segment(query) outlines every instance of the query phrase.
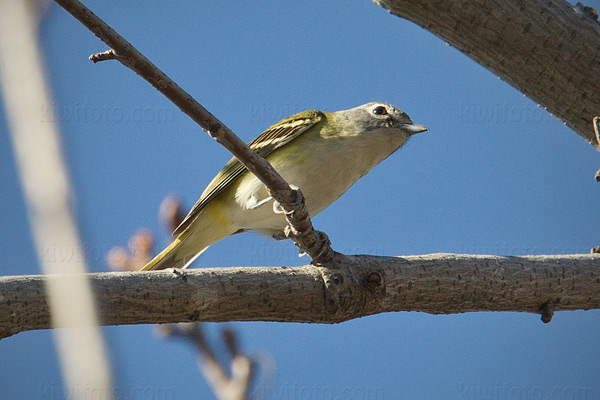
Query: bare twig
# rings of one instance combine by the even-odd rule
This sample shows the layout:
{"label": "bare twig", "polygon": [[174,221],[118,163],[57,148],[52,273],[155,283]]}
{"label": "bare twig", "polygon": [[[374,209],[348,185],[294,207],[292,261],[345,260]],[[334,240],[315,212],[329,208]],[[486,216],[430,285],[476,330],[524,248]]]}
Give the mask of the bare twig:
{"label": "bare twig", "polygon": [[[109,325],[201,321],[219,322],[236,320],[335,323],[372,314],[395,311],[421,311],[438,314],[458,313],[473,311],[514,311],[539,313],[545,303],[552,302],[554,311],[585,309],[600,309],[600,255],[519,256],[509,257],[443,254],[401,257],[341,256],[342,262],[334,269],[318,267],[249,267],[188,270],[176,275],[170,270],[154,272],[129,272],[88,274],[97,299],[102,324]],[[68,280],[65,276],[22,276],[18,277],[0,277],[0,337],[6,337],[22,331],[50,328],[49,308],[44,294],[49,281]]]}
{"label": "bare twig", "polygon": [[315,231],[304,203],[304,198],[300,191],[292,189],[289,185],[269,163],[254,152],[225,125],[208,111],[114,30],[77,0],[54,0],[109,46],[121,63],[134,71],[147,81],[188,115],[212,137],[225,147],[249,169],[268,189],[270,194],[284,209],[286,218],[291,228],[287,231],[300,249],[309,255],[315,263],[325,263],[336,254],[331,248],[329,240],[323,232]]}
{"label": "bare twig", "polygon": [[[177,324],[158,325],[160,335],[167,338],[176,338],[185,340],[195,346],[199,353],[199,362],[201,370],[216,396],[220,400],[243,400],[247,399],[251,380],[252,380],[254,367],[251,359],[240,353],[236,347],[234,353],[231,353],[232,360],[231,361],[230,374],[227,373],[225,368],[217,358],[208,341],[200,324],[196,323],[181,323]],[[227,329],[223,331],[225,344],[231,352],[231,341],[235,341],[235,335],[232,330]]]}

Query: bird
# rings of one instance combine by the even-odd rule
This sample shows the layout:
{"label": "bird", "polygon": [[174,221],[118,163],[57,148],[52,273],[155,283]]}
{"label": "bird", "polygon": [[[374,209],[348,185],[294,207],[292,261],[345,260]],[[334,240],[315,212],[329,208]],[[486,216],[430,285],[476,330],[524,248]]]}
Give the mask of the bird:
{"label": "bird", "polygon": [[[333,112],[310,110],[298,113],[275,123],[248,144],[258,155],[269,161],[274,168],[290,185],[302,191],[309,214],[315,216],[334,202],[360,178],[406,143],[412,135],[429,130],[427,126],[414,124],[408,115],[393,105],[381,102],[371,102],[354,108]],[[275,238],[281,238],[287,223],[283,214],[277,210],[277,205],[269,195],[265,186],[234,157],[225,166],[208,185],[196,203],[173,233],[173,242],[144,266],[142,271],[181,267],[185,268],[211,245],[233,234],[250,231]]]}

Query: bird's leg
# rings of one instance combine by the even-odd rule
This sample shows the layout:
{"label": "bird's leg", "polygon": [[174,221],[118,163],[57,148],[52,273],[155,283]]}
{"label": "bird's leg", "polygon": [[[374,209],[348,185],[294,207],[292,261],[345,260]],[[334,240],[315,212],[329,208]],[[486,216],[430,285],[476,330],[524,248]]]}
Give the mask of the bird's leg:
{"label": "bird's leg", "polygon": [[[284,214],[285,212],[285,211],[277,201],[274,201],[273,204],[273,212],[276,214]],[[299,190],[299,187],[298,187],[294,185],[290,184],[290,188],[294,190]]]}
{"label": "bird's leg", "polygon": [[258,208],[272,200],[274,199],[270,196],[260,201],[255,204],[251,205],[247,207],[249,210],[253,210]]}

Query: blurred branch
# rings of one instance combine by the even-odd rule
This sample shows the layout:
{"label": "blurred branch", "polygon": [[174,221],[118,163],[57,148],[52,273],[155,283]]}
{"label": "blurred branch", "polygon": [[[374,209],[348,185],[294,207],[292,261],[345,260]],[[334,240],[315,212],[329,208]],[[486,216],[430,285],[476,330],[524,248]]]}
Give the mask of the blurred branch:
{"label": "blurred branch", "polygon": [[[220,400],[244,400],[248,398],[248,392],[254,373],[254,363],[239,351],[236,334],[228,328],[223,330],[223,341],[231,357],[231,374],[227,373],[225,368],[219,361],[211,347],[200,323],[173,323],[156,325],[156,330],[161,337],[166,338],[182,339],[194,345],[199,355],[198,360],[200,369],[216,396]],[[130,238],[127,249],[120,247],[112,248],[107,256],[107,264],[113,271],[139,271],[153,256],[154,239],[152,233],[145,229],[140,229]],[[161,203],[159,213],[159,220],[164,229],[169,234],[180,224],[185,215],[182,203],[179,197],[170,194]]]}
{"label": "blurred branch", "polygon": [[109,268],[114,271],[138,271],[153,257],[154,239],[152,233],[145,229],[140,229],[129,240],[127,249],[122,247],[113,247],[108,253],[106,258]]}
{"label": "blurred branch", "polygon": [[426,0],[372,0],[393,14],[414,22],[464,53],[539,104],[592,144],[596,143],[592,126],[592,118],[597,115],[600,96],[600,26],[589,10],[578,8],[563,0],[444,0],[433,2]]}
{"label": "blurred branch", "polygon": [[176,229],[186,216],[186,212],[181,200],[178,196],[172,195],[168,195],[162,200],[159,210],[159,221],[168,235],[171,236],[172,232]]}
{"label": "blurred branch", "polygon": [[178,324],[158,325],[160,335],[167,338],[177,338],[185,340],[194,345],[199,353],[199,362],[201,370],[218,400],[242,400],[247,399],[254,368],[252,360],[239,352],[234,332],[228,328],[223,331],[223,339],[231,355],[231,377],[227,373],[225,368],[219,361],[210,346],[201,325],[197,323],[180,323]]}
{"label": "blurred branch", "polygon": [[[396,311],[422,311],[435,314],[445,314],[478,311],[512,311],[542,313],[542,307],[556,311],[600,308],[600,255],[517,256],[511,257],[443,254],[404,257],[341,256],[335,268],[311,267],[258,267],[212,268],[197,270],[169,270],[157,272],[143,272],[97,273],[88,275],[96,296],[103,325],[204,321],[264,321],[336,323],[372,314]],[[0,337],[6,337],[22,331],[50,328],[49,311],[44,293],[49,282],[71,279],[67,276],[20,276],[0,278]]]}
{"label": "blurred branch", "polygon": [[[128,240],[128,247],[126,248],[120,246],[112,248],[108,253],[106,257],[107,264],[110,269],[114,271],[139,271],[149,261],[154,257],[154,238],[152,233],[146,229],[140,229]],[[181,201],[177,196],[171,195],[165,197],[161,203],[159,213],[159,220],[166,232],[170,235],[183,219],[185,215]]]}
{"label": "blurred branch", "polygon": [[283,208],[290,228],[285,231],[294,241],[300,249],[309,255],[314,262],[324,263],[337,254],[331,249],[329,240],[324,233],[314,230],[301,192],[292,188],[267,161],[259,156],[231,131],[225,124],[215,117],[114,30],[77,0],[54,0],[111,48],[109,51],[91,56],[92,61],[116,58],[125,66],[131,69],[148,82],[189,116],[213,138],[230,151],[251,172],[268,188],[270,194]]}
{"label": "blurred branch", "polygon": [[[46,274],[70,274],[68,278],[56,280],[50,279],[45,281],[44,290],[39,292],[40,302],[44,304],[48,327],[77,326],[77,329],[55,330],[53,333],[65,383],[65,392],[72,393],[84,387],[91,393],[102,393],[104,398],[111,398],[111,373],[105,345],[101,333],[97,328],[98,318],[90,285],[85,274],[87,268],[72,206],[73,201],[69,177],[63,156],[60,133],[54,119],[39,118],[40,109],[52,104],[51,94],[44,75],[43,53],[38,44],[38,23],[45,11],[44,2],[32,1],[0,1],[0,80],[10,134],[13,144],[17,169],[23,190],[32,234],[41,270]],[[68,251],[69,256],[58,259],[51,255],[52,248]],[[3,315],[4,321],[9,322],[16,316]],[[0,297],[0,302],[10,302],[12,297]]]}

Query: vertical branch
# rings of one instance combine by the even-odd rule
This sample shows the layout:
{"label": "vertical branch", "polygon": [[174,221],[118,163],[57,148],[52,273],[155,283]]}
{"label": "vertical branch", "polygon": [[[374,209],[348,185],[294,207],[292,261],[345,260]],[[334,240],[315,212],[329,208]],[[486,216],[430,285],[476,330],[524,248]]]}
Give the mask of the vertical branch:
{"label": "vertical branch", "polygon": [[[82,385],[95,393],[103,393],[105,398],[110,398],[110,370],[106,357],[107,352],[98,327],[99,323],[89,281],[82,273],[87,271],[74,217],[70,207],[71,201],[69,180],[62,156],[59,133],[53,121],[40,121],[39,110],[51,101],[44,77],[37,40],[37,19],[33,7],[36,2],[24,1],[0,1],[0,80],[19,173],[27,204],[27,208],[34,240],[42,270],[46,274],[70,274],[63,279],[48,281],[47,294],[51,311],[52,326],[70,326],[75,328],[53,331],[68,393]],[[73,255],[67,260],[57,260],[44,257],[43,249],[50,246],[67,251],[59,253]]]}

